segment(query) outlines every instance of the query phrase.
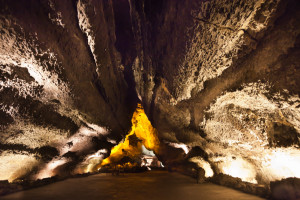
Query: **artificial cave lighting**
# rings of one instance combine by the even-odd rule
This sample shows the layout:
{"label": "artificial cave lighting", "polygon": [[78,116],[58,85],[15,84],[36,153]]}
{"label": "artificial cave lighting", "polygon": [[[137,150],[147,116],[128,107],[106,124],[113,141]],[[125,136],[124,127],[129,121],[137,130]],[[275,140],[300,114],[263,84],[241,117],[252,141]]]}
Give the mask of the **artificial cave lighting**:
{"label": "artificial cave lighting", "polygon": [[[272,181],[278,181],[285,178],[292,177],[300,177],[299,171],[300,161],[300,152],[297,143],[297,138],[299,123],[299,106],[297,106],[300,99],[294,96],[290,97],[288,102],[285,101],[283,95],[287,96],[290,92],[286,90],[282,94],[276,93],[270,98],[268,98],[270,88],[270,84],[258,82],[246,84],[238,91],[223,93],[210,107],[206,112],[207,117],[203,121],[203,126],[210,142],[203,147],[211,156],[209,160],[212,164],[216,166],[219,172],[233,177],[237,177],[246,182],[261,184],[268,184]],[[287,143],[292,141],[296,144],[288,147],[283,147]],[[290,135],[294,134],[293,139]]]}
{"label": "artificial cave lighting", "polygon": [[300,178],[300,172],[299,168],[300,164],[300,152],[298,148],[292,147],[288,147],[290,148],[278,148],[272,149],[268,151],[265,151],[262,156],[257,157],[256,159],[260,160],[261,164],[262,165],[261,170],[266,176],[267,182],[270,181],[280,180],[285,178],[292,177]]}
{"label": "artificial cave lighting", "polygon": [[[272,181],[278,181],[285,178],[293,177],[300,178],[299,166],[300,166],[300,150],[294,147],[290,147],[288,148],[273,148],[262,150],[254,155],[253,155],[247,160],[244,158],[239,157],[231,156],[212,158],[211,161],[213,163],[217,166],[220,172],[231,176],[240,178],[244,181],[256,184],[268,184]],[[258,182],[257,177],[261,177]]]}
{"label": "artificial cave lighting", "polygon": [[76,170],[79,174],[86,173],[92,172],[94,167],[100,162],[104,159],[104,154],[108,152],[107,151],[106,149],[100,149],[100,150],[95,153],[96,154],[88,155],[87,157],[83,163],[81,164],[85,165],[83,167],[79,166]]}
{"label": "artificial cave lighting", "polygon": [[175,143],[169,142],[168,145],[173,146],[171,147],[182,149],[186,155],[187,153],[188,155],[189,149],[189,148],[186,144],[182,143]]}
{"label": "artificial cave lighting", "polygon": [[106,135],[110,132],[109,131],[102,127],[92,124],[87,123],[86,122],[87,126],[81,126],[77,132],[66,140],[62,142],[60,149],[59,147],[60,153],[62,155],[68,152],[69,151],[76,151],[81,150],[88,149],[90,145],[90,143],[93,137],[105,136]]}
{"label": "artificial cave lighting", "polygon": [[[15,155],[12,153],[2,153],[1,155],[2,157],[0,161],[0,181],[9,180],[7,181],[12,182],[16,179],[23,176],[32,170],[32,169],[40,164],[38,160],[33,157],[35,156],[29,155]],[[25,163],[28,167],[22,167]],[[13,169],[15,170],[10,170]]]}
{"label": "artificial cave lighting", "polygon": [[67,161],[68,163],[68,159],[64,158],[57,158],[59,159],[55,159],[46,164],[46,166],[40,171],[39,172],[36,176],[35,179],[42,179],[51,177],[56,175],[56,174],[54,170],[58,167],[66,163]]}
{"label": "artificial cave lighting", "polygon": [[212,169],[210,164],[202,158],[200,157],[192,157],[194,158],[190,158],[189,161],[196,163],[199,167],[203,168],[205,172],[205,177],[211,177],[215,174],[214,173]]}
{"label": "artificial cave lighting", "polygon": [[[49,0],[22,1],[0,0],[0,198],[8,193],[27,189],[61,180],[82,178],[82,182],[93,179],[92,184],[75,185],[83,188],[90,187],[101,192],[86,192],[87,195],[108,195],[97,199],[114,198],[136,199],[150,191],[148,186],[144,187],[143,180],[164,193],[168,198],[162,195],[152,195],[164,199],[189,198],[188,194],[203,193],[202,186],[213,187],[217,184],[269,199],[280,200],[300,199],[300,9],[299,0],[254,0],[228,1],[210,0],[187,1],[161,0],[114,0],[110,1],[84,0],[69,1]],[[185,174],[181,178],[204,184],[191,186],[198,191],[176,195],[189,187],[177,189],[177,173]],[[130,176],[135,176],[135,184],[145,188],[141,194],[136,193],[138,187],[129,187]],[[124,197],[120,188],[133,189],[133,198]],[[174,193],[165,192],[164,186],[173,187]],[[159,186],[160,178],[167,177],[166,182]],[[286,199],[273,196],[279,194],[286,195]],[[148,181],[155,176],[160,177],[154,181]],[[48,196],[40,199],[54,199]],[[23,195],[25,200],[31,196]],[[87,197],[79,199],[95,199]],[[205,195],[212,193],[207,190]]]}
{"label": "artificial cave lighting", "polygon": [[229,175],[233,177],[237,177],[242,179],[243,181],[257,184],[256,176],[256,172],[254,167],[248,162],[241,158],[236,158],[234,159],[226,157],[223,162],[222,161],[219,165],[219,169],[220,168],[222,173]]}
{"label": "artificial cave lighting", "polygon": [[[97,165],[96,169],[99,170],[103,166],[110,164],[114,165],[122,162],[121,159],[125,157],[129,158],[133,161],[139,160],[142,153],[148,154],[148,158],[141,158],[144,159],[150,159],[149,156],[153,157],[154,153],[159,151],[159,145],[160,143],[158,139],[156,129],[152,127],[151,123],[148,119],[141,104],[138,104],[136,109],[131,119],[132,125],[131,129],[127,135],[126,134],[125,140],[121,142],[117,145],[111,149],[111,155],[105,159],[99,164]],[[145,163],[144,165],[148,166]]]}

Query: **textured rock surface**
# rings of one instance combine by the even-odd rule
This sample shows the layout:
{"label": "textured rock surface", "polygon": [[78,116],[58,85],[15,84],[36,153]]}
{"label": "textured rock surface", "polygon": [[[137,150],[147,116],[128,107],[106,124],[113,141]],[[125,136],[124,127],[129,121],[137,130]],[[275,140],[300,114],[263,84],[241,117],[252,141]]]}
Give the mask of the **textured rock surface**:
{"label": "textured rock surface", "polygon": [[[74,160],[75,158],[62,158],[63,155],[69,151],[73,152],[77,162],[81,161],[83,155],[91,154],[102,148],[110,149],[113,144],[106,141],[105,137],[109,134],[111,139],[120,140],[129,129],[131,114],[135,107],[135,96],[129,97],[130,90],[124,77],[124,67],[121,62],[121,56],[116,49],[115,44],[116,40],[114,14],[112,2],[88,1],[48,1],[1,1],[0,23],[1,27],[0,55],[1,75],[0,85],[1,131],[0,146],[1,150],[0,173],[1,179],[13,180],[22,176],[58,155],[58,159],[51,162],[65,163],[67,159]],[[54,149],[55,153],[48,156],[49,151],[40,151],[42,148]]]}
{"label": "textured rock surface", "polygon": [[64,175],[71,172],[82,173],[87,166],[97,164],[109,154],[109,150],[128,132],[133,111],[139,97],[152,124],[157,130],[162,146],[157,156],[170,167],[190,168],[190,161],[205,169],[207,177],[220,173],[240,178],[242,181],[267,185],[272,181],[290,177],[299,177],[300,153],[299,147],[300,137],[300,58],[299,40],[300,26],[300,6],[298,0],[242,0],[238,1],[216,0],[207,1],[153,0],[118,0],[102,1],[90,0],[66,1],[50,0],[13,2],[1,0],[0,24],[1,28],[0,69],[0,113],[1,141],[0,178],[12,180],[24,177],[41,178],[57,174]]}
{"label": "textured rock surface", "polygon": [[300,30],[299,19],[299,2],[295,1],[186,1],[183,5],[182,1],[131,1],[133,23],[136,27],[135,36],[137,41],[138,55],[133,66],[137,91],[146,107],[149,117],[159,132],[159,136],[162,141],[171,141],[175,143],[184,143],[187,149],[198,147],[204,150],[208,156],[207,160],[212,166],[215,173],[225,173],[248,182],[267,184],[272,180],[276,180],[287,177],[299,176],[297,167],[300,163],[299,136],[299,99],[299,34]]}

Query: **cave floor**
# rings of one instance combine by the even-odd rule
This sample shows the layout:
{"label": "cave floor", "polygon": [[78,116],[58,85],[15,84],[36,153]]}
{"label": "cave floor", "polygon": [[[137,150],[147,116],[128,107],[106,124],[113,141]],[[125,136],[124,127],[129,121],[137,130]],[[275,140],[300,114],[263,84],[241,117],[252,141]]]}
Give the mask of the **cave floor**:
{"label": "cave floor", "polygon": [[244,193],[225,187],[209,183],[200,184],[196,184],[195,179],[176,173],[169,173],[165,171],[148,171],[150,172],[129,174],[117,176],[113,176],[110,174],[100,174],[79,178],[72,178],[40,187],[15,193],[5,196],[0,197],[0,199],[26,199],[31,200],[40,199],[70,199],[75,200],[90,199],[88,200],[97,199],[128,199],[132,200],[141,199],[160,199],[185,200],[192,199],[215,200],[219,199],[226,200],[258,200],[262,198]]}

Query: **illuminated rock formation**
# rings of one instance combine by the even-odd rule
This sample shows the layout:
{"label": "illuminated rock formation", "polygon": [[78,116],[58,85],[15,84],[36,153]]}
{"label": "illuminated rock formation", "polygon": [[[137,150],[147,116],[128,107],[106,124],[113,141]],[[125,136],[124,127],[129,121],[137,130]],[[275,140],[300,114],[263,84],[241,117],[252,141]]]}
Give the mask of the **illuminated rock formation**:
{"label": "illuminated rock formation", "polygon": [[[300,161],[299,138],[300,111],[299,64],[299,37],[300,29],[298,21],[300,18],[299,3],[295,1],[188,1],[183,4],[178,1],[158,1],[139,3],[133,0],[131,13],[135,21],[136,29],[135,35],[138,40],[138,55],[133,66],[137,92],[141,98],[148,116],[152,121],[153,126],[158,130],[160,140],[176,143],[184,143],[189,150],[198,147],[206,152],[206,161],[214,170],[215,174],[223,173],[234,177],[238,177],[247,182],[262,184],[288,177],[299,177],[298,168]],[[196,156],[190,160],[203,167],[203,159]],[[140,11],[144,5],[144,12]]]}
{"label": "illuminated rock formation", "polygon": [[102,161],[96,168],[97,170],[104,166],[108,164],[115,164],[119,163],[122,158],[128,157],[132,160],[139,160],[141,155],[143,151],[143,145],[147,149],[158,153],[160,151],[159,146],[160,148],[160,143],[158,139],[157,132],[152,126],[145,113],[140,103],[136,110],[133,114],[131,122],[132,122],[132,126],[130,132],[126,135],[125,140],[114,147],[111,150],[110,156]]}
{"label": "illuminated rock formation", "polygon": [[222,0],[188,1],[172,0],[76,0],[40,0],[1,1],[0,8],[0,180],[17,181],[23,179],[37,179],[57,175],[64,176],[95,171],[106,164],[117,162],[129,153],[132,159],[139,155],[143,148],[153,151],[167,168],[189,172],[197,166],[205,169],[205,177],[234,177],[243,182],[269,186],[270,182],[292,177],[300,178],[298,167],[300,163],[300,71],[300,39],[300,6],[298,0],[242,0],[236,1]]}
{"label": "illuminated rock formation", "polygon": [[[50,1],[1,1],[0,24],[1,29],[0,44],[0,69],[1,73],[0,88],[0,122],[1,130],[0,145],[1,149],[0,168],[0,179],[12,181],[16,179],[29,178],[41,178],[61,173],[65,174],[72,173],[77,163],[81,163],[86,157],[104,148],[108,152],[122,137],[130,128],[130,118],[137,102],[137,97],[131,94],[131,90],[124,77],[124,67],[121,61],[121,56],[114,45],[116,41],[113,17],[113,5],[107,2],[96,1],[92,2],[82,1]],[[49,151],[43,151],[41,149],[53,149],[53,153]],[[60,165],[60,170],[52,171]],[[50,172],[45,173],[45,169],[51,169]],[[37,174],[45,174],[41,176]]]}

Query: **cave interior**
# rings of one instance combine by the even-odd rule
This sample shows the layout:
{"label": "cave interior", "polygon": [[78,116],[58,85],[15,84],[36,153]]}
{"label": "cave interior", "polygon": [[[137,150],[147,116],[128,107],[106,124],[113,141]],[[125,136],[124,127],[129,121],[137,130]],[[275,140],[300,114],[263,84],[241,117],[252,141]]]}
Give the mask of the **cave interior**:
{"label": "cave interior", "polygon": [[150,171],[176,172],[201,182],[217,184],[265,198],[276,199],[300,199],[300,0],[294,0],[73,0],[0,0],[0,196],[73,177],[109,173],[116,175]]}

